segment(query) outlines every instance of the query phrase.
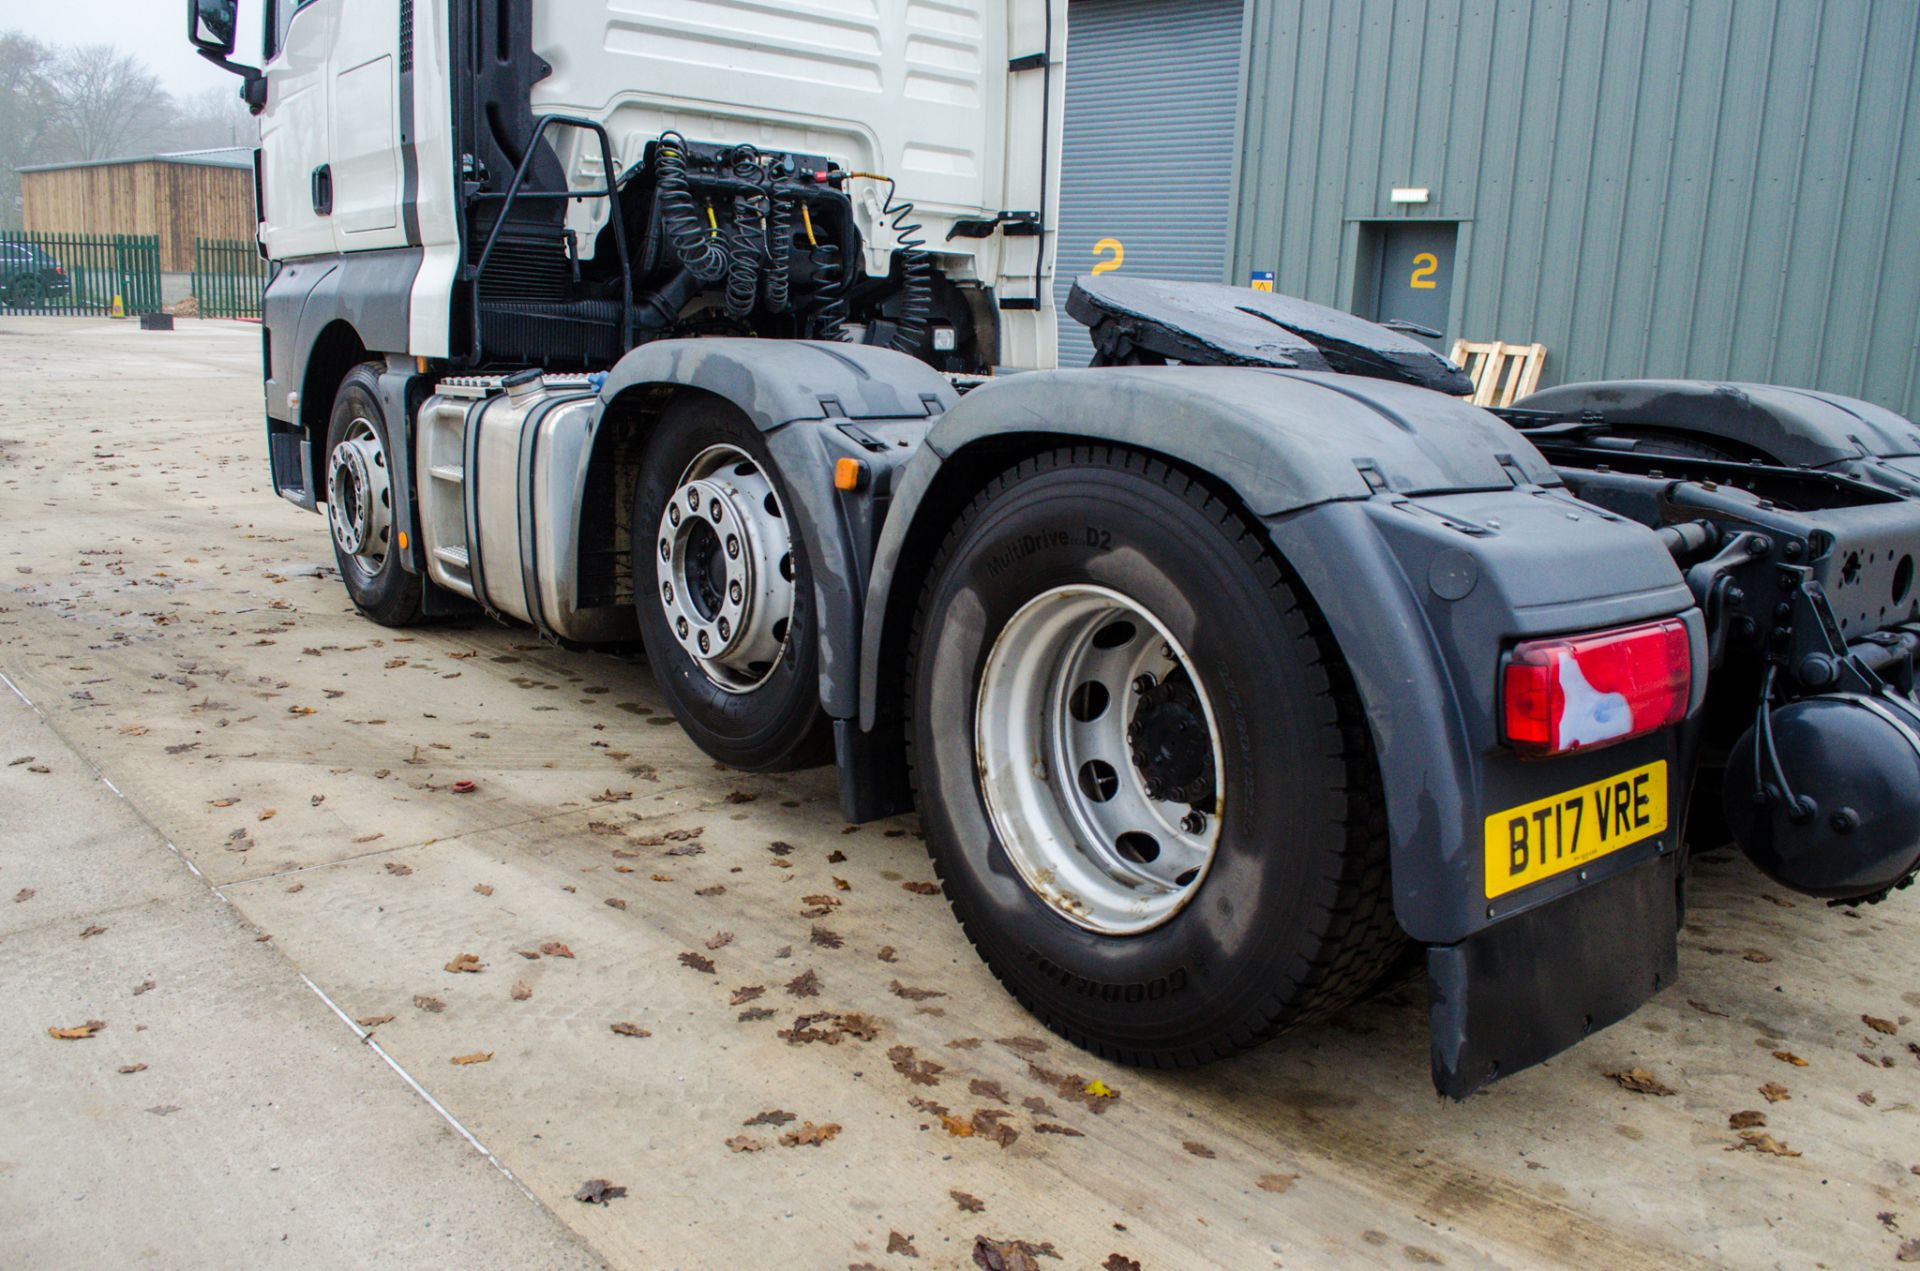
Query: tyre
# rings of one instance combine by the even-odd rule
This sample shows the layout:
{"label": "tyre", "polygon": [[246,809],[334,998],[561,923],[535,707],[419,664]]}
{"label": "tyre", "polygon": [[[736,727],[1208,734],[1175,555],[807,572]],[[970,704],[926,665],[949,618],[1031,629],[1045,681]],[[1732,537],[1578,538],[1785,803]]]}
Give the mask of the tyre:
{"label": "tyre", "polygon": [[1351,1002],[1394,969],[1407,943],[1391,916],[1385,824],[1374,757],[1350,678],[1329,635],[1254,523],[1185,472],[1131,451],[1075,447],[1030,459],[992,481],[962,514],[943,546],[915,620],[908,684],[912,770],[933,863],[964,929],[996,976],[1051,1030],[1113,1061],[1159,1067],[1189,1066],[1226,1056]]}
{"label": "tyre", "polygon": [[326,515],[341,579],[356,608],[384,626],[401,627],[417,623],[421,614],[423,579],[401,567],[399,549],[393,541],[393,507],[403,492],[396,488],[390,459],[395,434],[386,418],[378,393],[377,367],[367,363],[350,371],[337,392],[329,422],[326,449]]}
{"label": "tyre", "polygon": [[831,737],[818,698],[818,636],[811,573],[802,537],[787,515],[791,502],[758,432],[735,407],[713,398],[685,397],[668,408],[648,441],[632,494],[634,596],[643,642],[657,682],[681,726],[704,752],[730,766],[751,771],[780,771],[815,766],[831,758]]}

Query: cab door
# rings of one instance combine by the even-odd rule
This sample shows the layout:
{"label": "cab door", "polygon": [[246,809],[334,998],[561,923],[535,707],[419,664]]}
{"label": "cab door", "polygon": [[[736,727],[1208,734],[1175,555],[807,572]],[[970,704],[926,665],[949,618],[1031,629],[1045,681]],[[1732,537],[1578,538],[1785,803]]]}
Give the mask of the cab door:
{"label": "cab door", "polygon": [[331,55],[332,77],[329,122],[333,194],[332,219],[338,248],[345,251],[406,244],[400,224],[401,178],[399,83],[400,0],[313,0],[339,11]]}
{"label": "cab door", "polygon": [[284,0],[273,36],[278,42],[266,59],[267,103],[261,117],[261,238],[269,258],[281,260],[334,252],[335,232],[325,191],[330,179],[328,95],[331,84],[330,56],[340,0]]}

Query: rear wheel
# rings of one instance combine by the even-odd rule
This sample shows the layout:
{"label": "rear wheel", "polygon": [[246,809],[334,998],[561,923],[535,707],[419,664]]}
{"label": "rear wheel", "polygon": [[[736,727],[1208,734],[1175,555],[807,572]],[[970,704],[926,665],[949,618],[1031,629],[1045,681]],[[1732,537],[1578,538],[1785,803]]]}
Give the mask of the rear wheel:
{"label": "rear wheel", "polygon": [[909,681],[913,770],[931,853],[955,911],[991,969],[1051,1029],[1118,1062],[1186,1066],[1227,1055],[1350,1002],[1391,970],[1406,944],[1392,918],[1376,765],[1345,667],[1323,625],[1297,592],[1257,526],[1180,470],[1130,451],[1074,449],[1051,452],[1003,474],[972,502],[944,546],[917,618]]}
{"label": "rear wheel", "polygon": [[667,409],[649,441],[634,488],[632,507],[634,594],[643,641],[657,682],[683,728],[704,751],[730,766],[760,772],[816,766],[831,757],[831,739],[818,697],[818,631],[805,543],[787,515],[790,504],[759,434],[737,408],[716,399],[688,396]]}
{"label": "rear wheel", "polygon": [[357,609],[383,625],[401,628],[420,619],[423,588],[421,576],[402,569],[398,545],[394,540],[394,505],[404,494],[397,488],[391,460],[394,434],[384,414],[378,391],[377,367],[369,363],[350,370],[336,394],[329,424],[326,451],[326,513],[341,578]]}

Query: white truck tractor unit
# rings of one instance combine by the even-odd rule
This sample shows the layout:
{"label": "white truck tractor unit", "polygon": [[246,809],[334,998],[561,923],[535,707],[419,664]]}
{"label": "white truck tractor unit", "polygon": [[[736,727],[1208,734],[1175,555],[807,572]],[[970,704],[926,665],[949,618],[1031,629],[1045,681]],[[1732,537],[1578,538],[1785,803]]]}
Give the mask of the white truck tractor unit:
{"label": "white truck tractor unit", "polygon": [[1460,1097],[1620,1019],[1674,978],[1689,834],[1729,834],[1779,882],[1843,904],[1877,899],[1912,880],[1920,850],[1919,608],[1920,429],[1866,402],[1764,386],[1639,381],[1554,388],[1499,416],[1464,403],[1464,374],[1405,334],[1283,296],[1109,274],[1077,281],[1067,311],[1091,329],[1094,366],[1056,370],[1051,285],[1068,6],[1043,0],[888,0],[872,6],[571,0],[268,0],[260,68],[235,62],[235,0],[189,0],[190,37],[260,112],[259,241],[274,270],[265,301],[265,420],[275,490],[326,518],[345,588],[369,619],[391,626],[482,613],[567,645],[639,645],[677,719],[702,751],[744,770],[835,764],[848,819],[918,811],[950,905],[995,975],[1049,1028],[1118,1062],[1181,1067],[1232,1054],[1423,969],[1429,983],[1434,1083]]}

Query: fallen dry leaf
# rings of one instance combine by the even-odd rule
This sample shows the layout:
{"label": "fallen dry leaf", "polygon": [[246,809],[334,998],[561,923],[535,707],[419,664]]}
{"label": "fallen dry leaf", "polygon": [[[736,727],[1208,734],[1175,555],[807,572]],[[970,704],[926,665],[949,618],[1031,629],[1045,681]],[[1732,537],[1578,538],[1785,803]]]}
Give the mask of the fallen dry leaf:
{"label": "fallen dry leaf", "polygon": [[797,1119],[795,1114],[779,1109],[770,1109],[761,1112],[741,1123],[744,1127],[767,1126],[778,1126],[788,1124]]}
{"label": "fallen dry leaf", "polygon": [[1777,1050],[1772,1052],[1773,1057],[1797,1067],[1808,1067],[1808,1061],[1786,1050]]}
{"label": "fallen dry leaf", "polygon": [[897,962],[897,951],[894,946],[886,945],[876,951],[876,957],[883,962],[892,963]]}
{"label": "fallen dry leaf", "polygon": [[950,1115],[941,1114],[939,1118],[948,1133],[955,1137],[972,1137],[975,1133],[974,1127],[968,1120]]}
{"label": "fallen dry leaf", "polygon": [[948,1193],[962,1212],[973,1213],[983,1212],[985,1208],[984,1202],[968,1193],[955,1189],[949,1189]]}
{"label": "fallen dry leaf", "polygon": [[295,882],[285,889],[286,893],[291,894],[298,893],[304,889],[304,882]]}
{"label": "fallen dry leaf", "polygon": [[890,982],[890,991],[896,996],[909,1001],[921,1001],[948,995],[943,991],[907,986],[896,979]]}
{"label": "fallen dry leaf", "polygon": [[209,806],[215,808],[225,808],[233,806],[238,803],[238,798],[224,797],[209,801]]}
{"label": "fallen dry leaf", "polygon": [[90,938],[106,932],[109,928],[95,924],[91,924],[79,933],[79,938],[84,939]]}
{"label": "fallen dry leaf", "polygon": [[904,1235],[896,1230],[890,1230],[886,1252],[890,1254],[901,1254],[908,1257],[916,1258],[920,1256],[913,1244],[911,1234]]}
{"label": "fallen dry leaf", "polygon": [[837,1136],[842,1128],[836,1123],[828,1123],[816,1126],[812,1121],[804,1121],[800,1127],[780,1136],[781,1145],[792,1147],[799,1146],[819,1146]]}
{"label": "fallen dry leaf", "polygon": [[384,868],[388,874],[396,876],[409,876],[414,872],[412,867],[403,863],[390,861],[385,863]]}
{"label": "fallen dry leaf", "polygon": [[729,1006],[739,1006],[756,999],[763,995],[765,991],[764,986],[755,985],[751,986],[744,986],[735,990],[729,1000]]}
{"label": "fallen dry leaf", "polygon": [[972,1252],[972,1261],[983,1271],[1040,1271],[1038,1259],[1042,1257],[1057,1259],[1061,1258],[1050,1241],[1035,1243],[1020,1239],[996,1240],[983,1235],[977,1235]]}
{"label": "fallen dry leaf", "polygon": [[148,979],[133,988],[131,996],[140,996],[151,991],[157,986],[155,980]]}
{"label": "fallen dry leaf", "polygon": [[594,802],[611,804],[629,800],[632,796],[632,791],[616,791],[609,788],[591,797]]}
{"label": "fallen dry leaf", "polygon": [[1657,1096],[1671,1096],[1677,1092],[1657,1079],[1648,1069],[1636,1067],[1630,1069],[1604,1072],[1605,1076],[1613,1080],[1624,1089],[1632,1092]]}
{"label": "fallen dry leaf", "polygon": [[724,1140],[726,1146],[735,1153],[748,1152],[757,1152],[763,1150],[767,1146],[762,1140],[746,1135],[736,1135]]}
{"label": "fallen dry leaf", "polygon": [[1742,1110],[1731,1113],[1728,1118],[1728,1125],[1730,1129],[1741,1130],[1762,1127],[1767,1124],[1765,1113],[1757,1110]]}
{"label": "fallen dry leaf", "polygon": [[461,1066],[478,1064],[488,1062],[493,1056],[493,1052],[477,1051],[469,1054],[454,1057],[450,1060],[451,1064]]}
{"label": "fallen dry leaf", "polygon": [[1791,1099],[1788,1088],[1776,1082],[1770,1081],[1757,1088],[1770,1104]]}
{"label": "fallen dry leaf", "polygon": [[494,889],[491,885],[483,883],[473,885],[472,891],[483,896],[490,896],[494,893]]}
{"label": "fallen dry leaf", "polygon": [[932,1061],[918,1059],[912,1046],[897,1045],[890,1048],[887,1053],[894,1070],[916,1085],[933,1086],[939,1084],[939,1075],[945,1067]]}
{"label": "fallen dry leaf", "polygon": [[452,973],[479,973],[484,969],[484,965],[476,954],[462,953],[445,965],[445,971]]}
{"label": "fallen dry leaf", "polygon": [[1898,1029],[1896,1024],[1889,1020],[1864,1014],[1860,1018],[1868,1027],[1879,1033],[1887,1035],[1897,1035]]}
{"label": "fallen dry leaf", "polygon": [[816,946],[828,949],[838,949],[844,946],[845,940],[839,934],[815,924],[811,929],[810,936],[810,942]]}
{"label": "fallen dry leaf", "polygon": [[1182,1143],[1183,1149],[1192,1155],[1205,1159],[1216,1159],[1216,1153],[1210,1148],[1205,1145],[1195,1141],[1187,1140]]}
{"label": "fallen dry leaf", "polygon": [[928,882],[908,881],[901,884],[903,889],[917,895],[928,896],[938,894],[940,889],[938,884]]}
{"label": "fallen dry leaf", "polygon": [[677,960],[684,966],[702,973],[715,974],[715,965],[712,960],[697,952],[687,951],[679,954]]}
{"label": "fallen dry leaf", "polygon": [[148,1066],[145,1062],[136,1062],[136,1063],[120,1066],[117,1070],[118,1074],[129,1075],[147,1070]]}
{"label": "fallen dry leaf", "polygon": [[610,1025],[610,1030],[614,1033],[619,1035],[637,1038],[644,1038],[652,1036],[650,1031],[634,1023],[627,1021],[621,1021]]}
{"label": "fallen dry leaf", "polygon": [[710,950],[717,950],[731,943],[735,936],[729,931],[718,931],[705,942],[705,947]]}
{"label": "fallen dry leaf", "polygon": [[277,816],[277,808],[264,808],[257,815],[257,820],[262,822],[270,820]]}
{"label": "fallen dry leaf", "polygon": [[532,987],[524,981],[515,981],[510,990],[510,999],[517,1001],[529,1000],[532,995]]}
{"label": "fallen dry leaf", "polygon": [[1783,1157],[1801,1157],[1801,1152],[1789,1148],[1785,1142],[1774,1139],[1771,1135],[1763,1131],[1749,1130],[1740,1133],[1740,1142],[1725,1149],[1731,1151],[1751,1149],[1765,1154]]}
{"label": "fallen dry leaf", "polygon": [[1751,950],[1744,953],[1744,960],[1753,963],[1769,963],[1773,960],[1772,956],[1761,951]]}
{"label": "fallen dry leaf", "polygon": [[15,903],[22,903],[33,898],[37,894],[36,889],[29,887],[22,887],[15,895],[13,899]]}
{"label": "fallen dry leaf", "polygon": [[61,1040],[74,1040],[90,1038],[107,1026],[103,1021],[89,1020],[81,1025],[69,1027],[49,1027],[47,1031],[50,1037]]}
{"label": "fallen dry leaf", "polygon": [[606,1205],[612,1199],[620,1198],[627,1195],[627,1187],[615,1185],[604,1179],[593,1179],[584,1182],[574,1195],[574,1199],[583,1203]]}
{"label": "fallen dry leaf", "polygon": [[1269,1173],[1261,1175],[1255,1184],[1260,1188],[1271,1193],[1282,1194],[1290,1190],[1300,1176],[1292,1173]]}
{"label": "fallen dry leaf", "polygon": [[1142,1264],[1137,1260],[1129,1258],[1122,1254],[1115,1252],[1109,1254],[1108,1258],[1101,1264],[1101,1271],[1142,1271]]}
{"label": "fallen dry leaf", "polygon": [[568,945],[556,941],[542,943],[539,947],[539,952],[547,956],[571,959],[576,957]]}
{"label": "fallen dry leaf", "polygon": [[1920,1237],[1905,1240],[1900,1246],[1896,1253],[1896,1260],[1903,1263],[1920,1263]]}
{"label": "fallen dry leaf", "polygon": [[[716,896],[726,893],[726,888],[724,884],[715,884],[710,886],[696,889],[694,895],[702,897],[709,897]],[[671,881],[669,877],[660,875],[654,875],[656,881]]]}
{"label": "fallen dry leaf", "polygon": [[413,1003],[417,1008],[432,1013],[439,1013],[445,1010],[445,1003],[438,998],[426,995],[414,995]]}
{"label": "fallen dry leaf", "polygon": [[359,1018],[355,1021],[362,1029],[371,1029],[392,1021],[396,1018],[391,1012]]}
{"label": "fallen dry leaf", "polygon": [[1118,1097],[1117,1093],[1099,1078],[1090,1081],[1082,1087],[1084,1093],[1098,1098],[1109,1099]]}
{"label": "fallen dry leaf", "polygon": [[626,899],[615,897],[609,897],[604,900],[604,904],[612,908],[623,911],[627,909],[628,903]]}
{"label": "fallen dry leaf", "polygon": [[817,973],[811,968],[787,982],[784,988],[789,994],[798,997],[813,997],[819,995],[820,985]]}

